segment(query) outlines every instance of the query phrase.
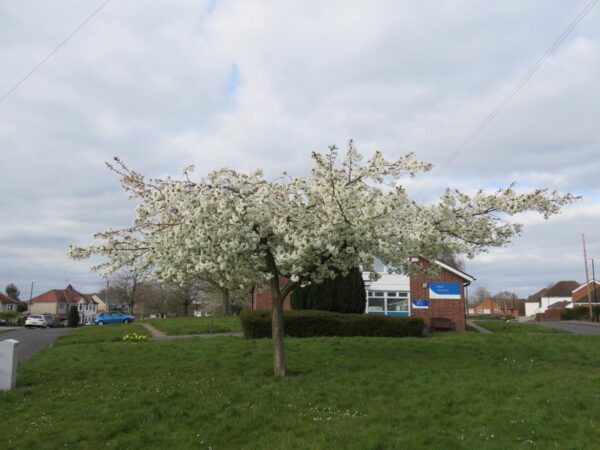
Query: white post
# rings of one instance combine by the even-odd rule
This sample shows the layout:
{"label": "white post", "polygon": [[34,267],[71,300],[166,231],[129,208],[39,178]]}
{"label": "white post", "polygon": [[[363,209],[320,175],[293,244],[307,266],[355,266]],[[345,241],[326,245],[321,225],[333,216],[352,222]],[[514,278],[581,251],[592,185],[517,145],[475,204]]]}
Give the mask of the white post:
{"label": "white post", "polygon": [[5,390],[10,390],[14,388],[16,384],[17,364],[17,359],[16,348],[19,342],[19,341],[13,339],[9,339],[0,342],[0,391]]}

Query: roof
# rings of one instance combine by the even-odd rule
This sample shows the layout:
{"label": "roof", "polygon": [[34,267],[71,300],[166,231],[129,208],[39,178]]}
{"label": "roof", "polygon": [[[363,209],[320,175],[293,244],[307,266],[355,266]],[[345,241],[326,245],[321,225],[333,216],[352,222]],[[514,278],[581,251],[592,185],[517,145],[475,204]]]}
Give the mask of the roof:
{"label": "roof", "polygon": [[452,273],[467,281],[471,282],[475,280],[475,277],[466,273],[462,271],[437,260],[434,260],[435,264]]}
{"label": "roof", "polygon": [[4,294],[0,293],[0,303],[9,304],[20,304],[21,302],[12,298],[11,297]]}
{"label": "roof", "polygon": [[570,280],[572,281],[560,281],[551,287],[546,290],[542,297],[572,297],[572,292],[580,286],[579,282]]}
{"label": "roof", "polygon": [[567,305],[571,303],[570,301],[558,301],[548,306],[547,309],[564,309]]}
{"label": "roof", "polygon": [[599,282],[595,280],[590,280],[589,282],[585,283],[583,283],[577,288],[572,291],[574,293],[580,290],[585,287],[589,284],[591,284],[590,289],[593,290],[595,286],[596,286],[600,287],[600,282]]}
{"label": "roof", "polygon": [[529,302],[537,302],[539,303],[541,298],[545,293],[548,289],[549,288],[542,288],[542,289],[531,295],[530,295],[526,301]]}
{"label": "roof", "polygon": [[589,285],[590,288],[589,291],[593,302],[594,297],[600,297],[600,284],[596,281],[590,281],[589,284],[585,283],[580,286],[572,292],[572,300],[577,302],[584,300],[587,302],[587,298],[588,292],[587,286]]}
{"label": "roof", "polygon": [[77,303],[81,298],[85,298],[82,294],[77,291],[69,284],[65,289],[60,290],[54,289],[55,290],[50,290],[31,299],[32,303],[56,302],[73,303]]}
{"label": "roof", "polygon": [[480,302],[473,305],[472,306],[474,307],[481,306],[485,303],[491,303],[495,305],[496,306],[498,306],[498,304],[495,299],[490,297],[483,298]]}

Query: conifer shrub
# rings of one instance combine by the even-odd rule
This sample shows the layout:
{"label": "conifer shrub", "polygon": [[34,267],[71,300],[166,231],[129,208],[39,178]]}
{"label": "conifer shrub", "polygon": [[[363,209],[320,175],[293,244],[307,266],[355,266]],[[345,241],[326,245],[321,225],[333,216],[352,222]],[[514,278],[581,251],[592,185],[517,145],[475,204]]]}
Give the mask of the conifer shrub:
{"label": "conifer shrub", "polygon": [[365,285],[362,277],[362,273],[358,268],[354,268],[345,275],[340,274],[335,279],[327,279],[318,284],[314,283],[305,287],[295,289],[291,295],[291,305],[294,310],[319,310],[343,313],[354,313],[359,314],[364,312],[366,304],[366,294]]}
{"label": "conifer shrub", "polygon": [[78,306],[72,305],[69,310],[67,319],[68,321],[68,326],[71,327],[77,327],[79,324],[80,319],[79,314],[77,307]]}

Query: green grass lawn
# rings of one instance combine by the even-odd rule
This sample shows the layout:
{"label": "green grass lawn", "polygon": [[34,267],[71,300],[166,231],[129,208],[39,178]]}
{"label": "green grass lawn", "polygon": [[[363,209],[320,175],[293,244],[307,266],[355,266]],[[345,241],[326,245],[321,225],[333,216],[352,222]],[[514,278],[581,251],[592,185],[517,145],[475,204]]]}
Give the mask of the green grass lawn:
{"label": "green grass lawn", "polygon": [[216,333],[231,332],[241,332],[242,328],[239,316],[212,316],[208,317],[181,317],[165,319],[151,319],[140,321],[149,324],[169,335],[202,334],[210,333],[212,324],[212,332]]}
{"label": "green grass lawn", "polygon": [[509,322],[492,319],[477,319],[477,320],[472,321],[478,325],[496,333],[521,334],[565,334],[565,331],[546,327],[536,324],[529,324]]}
{"label": "green grass lawn", "polygon": [[141,325],[131,324],[117,324],[113,325],[98,326],[92,325],[79,328],[70,332],[56,341],[55,345],[59,346],[77,344],[89,344],[99,342],[117,342],[122,341],[123,336],[133,333],[140,335],[149,336],[149,333]]}
{"label": "green grass lawn", "polygon": [[[600,440],[600,337],[565,334],[444,334],[434,338],[323,338],[286,340],[289,376],[283,380],[271,376],[271,340],[244,340],[231,337],[131,343],[113,341],[117,327],[92,328],[86,327],[22,364],[19,369],[18,390],[0,395],[0,437],[3,449],[79,448],[160,449],[507,449],[596,449]],[[108,330],[103,342],[98,330]]]}

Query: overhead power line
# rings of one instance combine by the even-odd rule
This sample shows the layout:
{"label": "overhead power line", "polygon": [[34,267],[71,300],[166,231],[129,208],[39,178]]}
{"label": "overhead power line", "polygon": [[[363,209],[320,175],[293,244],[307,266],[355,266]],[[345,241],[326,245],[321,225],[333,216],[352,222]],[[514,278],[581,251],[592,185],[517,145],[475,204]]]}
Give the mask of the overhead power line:
{"label": "overhead power line", "polygon": [[583,19],[596,5],[600,0],[591,0],[579,14],[553,43],[542,56],[529,70],[512,89],[480,124],[475,129],[460,146],[455,149],[441,165],[437,171],[438,174],[444,172],[458,157],[481,133],[518,93],[540,68],[545,62],[556,50]]}
{"label": "overhead power line", "polygon": [[0,104],[7,98],[40,68],[45,63],[62,47],[74,36],[94,17],[110,2],[110,0],[106,0],[83,21],[65,38],[34,67],[25,75],[0,98]]}

